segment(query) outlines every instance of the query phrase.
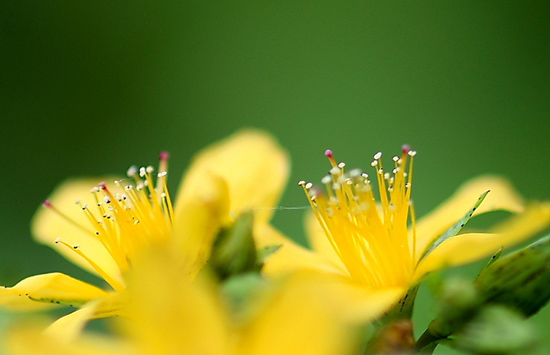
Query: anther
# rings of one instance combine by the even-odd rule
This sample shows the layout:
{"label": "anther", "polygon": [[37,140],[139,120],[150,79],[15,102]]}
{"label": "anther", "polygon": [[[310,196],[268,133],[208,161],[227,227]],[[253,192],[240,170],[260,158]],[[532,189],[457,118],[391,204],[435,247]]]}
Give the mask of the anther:
{"label": "anther", "polygon": [[159,157],[161,161],[165,161],[169,159],[169,153],[165,151],[159,153]]}
{"label": "anther", "polygon": [[321,180],[322,183],[326,185],[331,183],[332,181],[332,177],[329,175],[325,175],[327,176],[324,176]]}
{"label": "anther", "polygon": [[331,168],[329,172],[332,175],[337,175],[341,173],[341,169],[340,168],[335,166],[336,167]]}
{"label": "anther", "polygon": [[131,166],[127,171],[127,176],[131,177],[135,176],[138,170],[137,166],[133,165],[135,166]]}
{"label": "anther", "polygon": [[351,178],[356,178],[360,177],[362,173],[361,170],[357,169],[354,169],[350,171],[350,174],[349,172]]}

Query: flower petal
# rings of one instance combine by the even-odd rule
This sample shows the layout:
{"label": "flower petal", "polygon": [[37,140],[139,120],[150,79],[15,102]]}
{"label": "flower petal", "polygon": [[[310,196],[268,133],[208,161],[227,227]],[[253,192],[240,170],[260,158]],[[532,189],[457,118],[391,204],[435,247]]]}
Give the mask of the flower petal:
{"label": "flower petal", "polygon": [[96,205],[95,201],[90,193],[90,189],[102,181],[114,181],[115,177],[69,179],[56,188],[48,200],[52,205],[74,222],[70,222],[49,208],[41,207],[34,216],[32,222],[32,233],[37,241],[53,248],[73,263],[94,274],[98,275],[97,271],[83,258],[69,248],[54,242],[59,238],[70,245],[78,245],[80,251],[84,253],[111,277],[123,285],[119,269],[109,253],[99,240],[95,238],[91,223],[86,217],[79,206],[75,205],[75,201],[80,200]]}
{"label": "flower petal", "polygon": [[550,222],[550,203],[533,203],[527,207],[524,213],[514,216],[496,227],[489,233],[474,233],[460,234],[454,237],[448,239],[435,249],[419,264],[415,274],[415,279],[417,280],[428,272],[448,266],[454,266],[466,264],[475,261],[493,254],[500,248],[506,248],[528,239],[548,226]]}
{"label": "flower petal", "polygon": [[127,292],[117,293],[108,293],[106,297],[97,298],[85,304],[79,309],[69,314],[58,319],[49,326],[44,332],[50,336],[56,337],[66,342],[77,340],[81,335],[84,328],[89,321],[95,319],[117,316],[127,316],[128,305]]}
{"label": "flower petal", "polygon": [[524,208],[524,201],[509,182],[503,178],[496,176],[481,176],[467,182],[463,185],[446,201],[439,206],[432,212],[418,220],[416,227],[416,232],[417,244],[416,248],[417,258],[421,256],[428,245],[436,238],[444,232],[463,216],[473,205],[477,200],[481,194],[489,190],[491,190],[481,205],[476,211],[474,215],[497,210],[504,210],[512,212],[521,212]]}
{"label": "flower petal", "polygon": [[265,264],[262,270],[269,276],[275,276],[285,274],[299,270],[307,269],[308,270],[317,270],[329,273],[344,274],[348,274],[338,264],[334,264],[331,260],[320,254],[315,253],[300,246],[291,240],[282,235],[281,233],[271,226],[266,224],[255,225],[255,239],[258,250],[259,249],[280,245],[280,248],[266,258]]}
{"label": "flower petal", "polygon": [[61,334],[50,334],[46,327],[47,324],[51,324],[50,320],[39,317],[33,317],[10,327],[1,335],[0,342],[0,353],[4,354],[17,355],[37,354],[46,355],[107,355],[130,354],[134,353],[129,346],[118,339],[115,341],[114,339],[89,333],[75,340],[69,339],[63,334],[60,328]]}
{"label": "flower petal", "polygon": [[225,316],[225,312],[216,289],[206,280],[202,278],[203,274],[193,282],[181,277],[181,269],[171,258],[172,254],[166,251],[150,250],[150,254],[145,256],[140,264],[128,273],[128,291],[132,295],[128,312],[130,320],[120,324],[136,343],[142,354],[227,354],[228,340],[228,324]]}
{"label": "flower petal", "polygon": [[209,257],[214,239],[221,228],[228,223],[229,213],[229,197],[228,187],[223,179],[206,171],[201,178],[202,182],[200,188],[186,191],[184,199],[176,206],[174,222],[174,241],[175,248],[183,258],[185,272],[193,277],[204,265]]}
{"label": "flower petal", "polygon": [[323,282],[320,281],[324,288],[321,293],[326,297],[330,297],[340,311],[349,321],[363,323],[375,320],[384,314],[389,310],[404,296],[407,291],[407,287],[387,287],[379,289],[375,289],[358,283],[349,277],[333,274],[331,275],[323,275]]}
{"label": "flower petal", "polygon": [[0,305],[15,310],[23,310],[40,308],[42,305],[55,304],[60,304],[78,307],[91,300],[107,296],[107,292],[89,284],[60,273],[48,273],[50,274],[37,275],[24,279],[14,286],[9,288],[0,288]]}
{"label": "flower petal", "polygon": [[196,155],[186,173],[176,199],[176,206],[184,201],[191,191],[202,188],[204,173],[214,174],[223,178],[227,183],[229,189],[230,209],[233,213],[238,214],[243,210],[258,208],[255,218],[260,221],[267,221],[274,212],[268,208],[275,205],[279,199],[289,174],[289,158],[272,136],[260,130],[246,129],[239,132],[204,149]]}
{"label": "flower petal", "polygon": [[[275,286],[263,301],[262,307],[252,321],[244,327],[243,334],[236,353],[247,354],[344,354],[354,350],[353,344],[357,333],[353,331],[353,326],[368,321],[380,316],[398,299],[401,293],[397,292],[384,292],[379,294],[365,288],[359,288],[348,282],[343,278],[335,278],[315,272],[300,272],[291,275]],[[359,312],[353,315],[354,319],[348,318],[352,311]],[[361,303],[362,307],[354,307]],[[357,323],[359,319],[363,322]]]}
{"label": "flower petal", "polygon": [[76,340],[81,333],[88,321],[92,318],[99,301],[97,300],[88,303],[78,310],[70,314],[60,318],[46,328],[45,333],[50,336],[61,339],[65,342]]}

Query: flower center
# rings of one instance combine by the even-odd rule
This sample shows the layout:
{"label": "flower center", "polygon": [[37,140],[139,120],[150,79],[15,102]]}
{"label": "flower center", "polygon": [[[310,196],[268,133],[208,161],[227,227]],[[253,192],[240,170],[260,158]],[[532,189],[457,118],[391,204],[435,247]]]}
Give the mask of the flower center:
{"label": "flower center", "polygon": [[[172,237],[172,218],[174,214],[172,203],[167,186],[167,175],[168,153],[160,153],[159,171],[157,175],[156,184],[153,175],[154,170],[153,166],[138,168],[133,166],[127,171],[128,179],[114,181],[114,186],[108,187],[106,183],[102,183],[89,190],[93,197],[93,202],[85,203],[79,200],[77,202],[89,223],[82,223],[73,219],[53,205],[49,200],[43,204],[92,237],[100,241],[116,263],[122,275],[131,268],[131,260],[141,251],[148,246],[166,242]],[[70,245],[58,238],[55,242],[66,246],[82,257],[109,283],[116,289],[123,288],[118,281],[109,275],[78,245]]]}
{"label": "flower center", "polygon": [[[369,176],[357,169],[345,173],[345,163],[336,163],[332,151],[327,150],[325,154],[332,165],[329,174],[322,179],[326,193],[303,181],[299,183],[304,189],[314,212],[331,245],[351,275],[356,281],[374,288],[406,285],[415,267],[415,218],[411,199],[413,157],[417,154],[407,146],[403,146],[401,156],[393,157],[394,165],[391,173],[384,170],[381,159],[382,153],[375,154],[371,166],[375,168],[380,202],[376,201]],[[409,214],[412,226],[408,228]]]}

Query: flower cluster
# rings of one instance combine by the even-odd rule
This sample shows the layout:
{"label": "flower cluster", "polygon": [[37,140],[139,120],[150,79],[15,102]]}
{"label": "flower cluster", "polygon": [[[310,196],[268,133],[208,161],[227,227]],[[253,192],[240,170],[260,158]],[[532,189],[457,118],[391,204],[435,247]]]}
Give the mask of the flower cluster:
{"label": "flower cluster", "polygon": [[[131,167],[123,177],[73,178],[60,185],[37,212],[31,224],[36,240],[54,248],[68,259],[99,278],[94,285],[57,272],[28,277],[11,287],[0,287],[0,307],[14,311],[34,311],[36,315],[9,326],[2,340],[3,352],[10,354],[301,354],[395,354],[432,353],[438,344],[445,343],[467,353],[512,353],[536,351],[539,344],[524,319],[537,312],[548,300],[550,241],[546,238],[524,249],[499,258],[501,252],[542,232],[550,223],[550,202],[525,202],[504,178],[486,175],[467,182],[431,213],[417,220],[413,200],[413,164],[417,152],[404,145],[388,169],[380,152],[375,154],[369,171],[350,169],[329,150],[325,151],[331,170],[319,183],[299,182],[311,207],[305,218],[310,248],[301,247],[269,223],[289,175],[289,157],[272,136],[264,131],[245,129],[204,149],[194,157],[175,195],[167,188],[169,154],[161,152],[159,167]],[[432,323],[420,337],[414,335],[412,317],[417,292],[422,282],[438,278],[436,296],[439,306]],[[486,258],[491,261],[474,281],[446,278],[442,270]],[[464,226],[474,216],[497,210],[509,212],[510,217],[486,231],[469,230]],[[99,335],[87,325],[102,317],[109,326]],[[65,309],[64,315],[52,322],[41,309]]]}

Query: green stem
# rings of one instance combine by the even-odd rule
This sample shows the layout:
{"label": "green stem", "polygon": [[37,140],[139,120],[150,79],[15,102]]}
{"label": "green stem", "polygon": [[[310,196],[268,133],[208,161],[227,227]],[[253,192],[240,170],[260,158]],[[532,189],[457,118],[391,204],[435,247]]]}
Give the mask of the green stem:
{"label": "green stem", "polygon": [[420,354],[425,355],[432,355],[435,348],[438,344],[438,341],[442,339],[442,338],[434,335],[427,329],[421,336],[418,340],[415,345],[415,351]]}

